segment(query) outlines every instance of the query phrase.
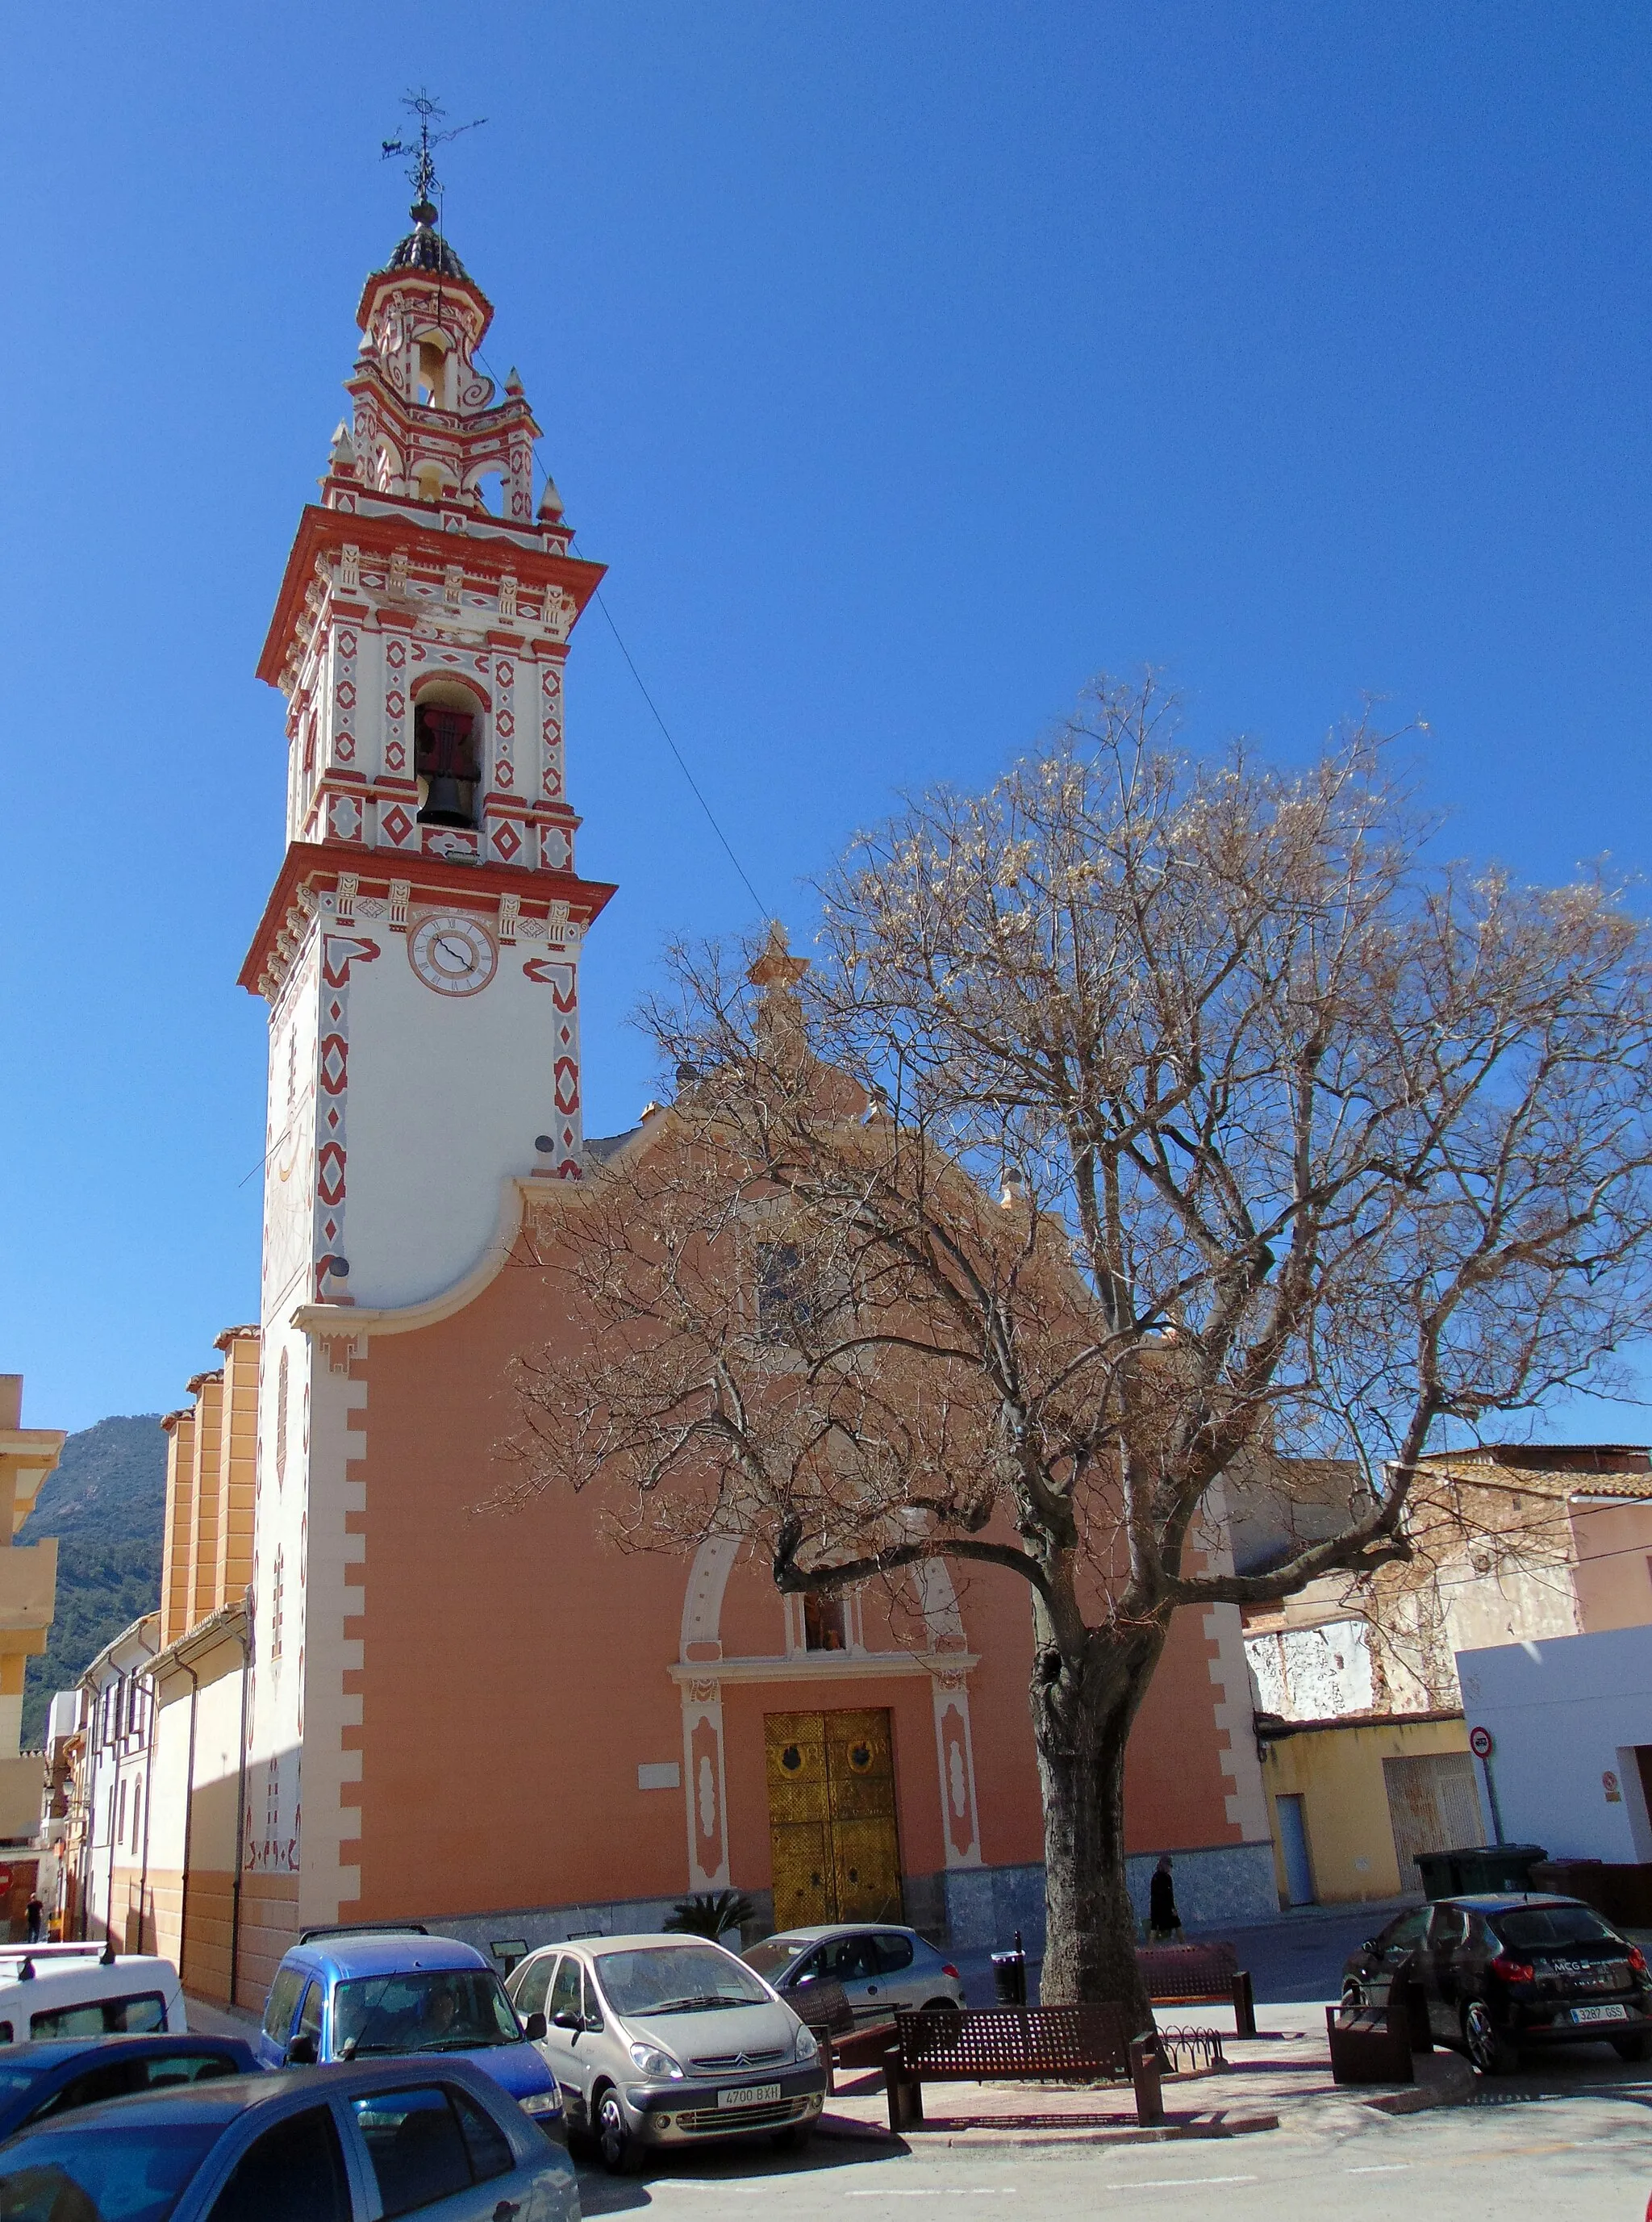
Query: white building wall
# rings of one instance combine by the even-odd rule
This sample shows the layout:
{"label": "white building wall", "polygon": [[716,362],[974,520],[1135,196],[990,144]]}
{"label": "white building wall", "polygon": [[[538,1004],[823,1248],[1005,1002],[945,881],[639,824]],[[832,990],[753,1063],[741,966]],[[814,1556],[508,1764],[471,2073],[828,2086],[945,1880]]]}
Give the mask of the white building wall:
{"label": "white building wall", "polygon": [[1490,1767],[1505,1841],[1541,1842],[1552,1856],[1594,1858],[1621,1862],[1652,1861],[1652,1826],[1641,1785],[1636,1748],[1652,1749],[1652,1626],[1460,1652],[1456,1660],[1468,1726],[1489,1729],[1495,1742]]}
{"label": "white building wall", "polygon": [[148,1839],[149,1863],[152,1872],[181,1873],[184,1860],[190,1714],[188,1677],[177,1677],[169,1686],[169,1702],[160,1706],[156,1717],[155,1742],[151,1777]]}
{"label": "white building wall", "polygon": [[1360,1620],[1349,1620],[1314,1627],[1257,1634],[1246,1637],[1244,1649],[1256,1696],[1256,1709],[1289,1721],[1329,1720],[1371,1710],[1374,1702],[1368,1629]]}

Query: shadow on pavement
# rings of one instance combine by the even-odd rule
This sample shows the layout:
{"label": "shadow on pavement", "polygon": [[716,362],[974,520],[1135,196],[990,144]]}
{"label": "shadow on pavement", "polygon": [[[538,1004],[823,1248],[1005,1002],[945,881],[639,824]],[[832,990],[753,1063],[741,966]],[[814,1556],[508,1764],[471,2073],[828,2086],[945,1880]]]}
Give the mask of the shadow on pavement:
{"label": "shadow on pavement", "polygon": [[754,2196],[772,2186],[777,2200],[783,2199],[785,2178],[799,2175],[815,2176],[844,2167],[860,2167],[904,2157],[910,2150],[904,2141],[881,2137],[865,2140],[832,2137],[816,2138],[801,2155],[772,2153],[760,2149],[683,2151],[649,2163],[641,2176],[628,2178],[609,2175],[598,2164],[581,2162],[578,2169],[582,2212],[585,2217],[638,2212],[652,2205],[654,2187],[667,2182],[673,2190],[707,2194],[707,2219],[717,2213],[716,2196]]}

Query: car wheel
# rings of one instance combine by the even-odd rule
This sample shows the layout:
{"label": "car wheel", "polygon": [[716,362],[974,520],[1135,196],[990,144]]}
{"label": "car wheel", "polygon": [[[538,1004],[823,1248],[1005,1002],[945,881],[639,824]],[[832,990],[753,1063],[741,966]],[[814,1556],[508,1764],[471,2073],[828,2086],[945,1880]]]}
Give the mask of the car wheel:
{"label": "car wheel", "polygon": [[1369,2003],[1365,1987],[1358,1980],[1351,1977],[1344,1980],[1342,1991],[1342,2003],[1344,2007],[1354,2008],[1362,2008]]}
{"label": "car wheel", "polygon": [[949,1997],[942,1996],[928,2000],[920,2011],[928,2013],[943,2013],[957,2016],[961,2011],[957,2002]]}
{"label": "car wheel", "polygon": [[1645,2032],[1611,2038],[1612,2048],[1620,2060],[1629,2062],[1644,2062],[1652,2054],[1652,2040]]}
{"label": "car wheel", "polygon": [[619,2093],[610,2087],[603,2092],[598,2104],[596,2117],[596,2137],[602,2164],[613,2175],[634,2174],[640,2162],[639,2146],[627,2122]]}
{"label": "car wheel", "polygon": [[1472,2062],[1485,2074],[1512,2073],[1519,2062],[1517,2050],[1496,2027],[1485,2000],[1473,1999],[1463,2008],[1462,2019],[1465,2045]]}

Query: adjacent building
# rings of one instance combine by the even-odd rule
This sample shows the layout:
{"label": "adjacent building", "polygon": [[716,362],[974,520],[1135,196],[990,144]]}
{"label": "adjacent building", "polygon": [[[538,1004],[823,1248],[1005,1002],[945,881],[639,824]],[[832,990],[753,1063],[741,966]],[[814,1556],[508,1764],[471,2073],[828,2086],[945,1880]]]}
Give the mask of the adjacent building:
{"label": "adjacent building", "polygon": [[[1246,1638],[1282,1905],[1385,1897],[1417,1888],[1417,1853],[1492,1841],[1536,1841],[1558,1855],[1652,1859],[1638,1748],[1652,1747],[1652,1716],[1643,1719],[1643,1633],[1652,1626],[1652,1461],[1643,1446],[1504,1445],[1430,1455],[1416,1491],[1416,1559],[1357,1588],[1333,1577],[1283,1604],[1246,1613]],[[1471,1727],[1493,1735],[1490,1761],[1471,1752]]]}
{"label": "adjacent building", "polygon": [[43,1756],[20,1748],[27,1660],[43,1652],[55,1611],[57,1543],[53,1539],[19,1547],[14,1538],[33,1510],[41,1484],[56,1466],[66,1439],[64,1431],[22,1427],[22,1376],[0,1374],[0,1924],[8,1936],[22,1936],[26,1908],[37,1884]]}

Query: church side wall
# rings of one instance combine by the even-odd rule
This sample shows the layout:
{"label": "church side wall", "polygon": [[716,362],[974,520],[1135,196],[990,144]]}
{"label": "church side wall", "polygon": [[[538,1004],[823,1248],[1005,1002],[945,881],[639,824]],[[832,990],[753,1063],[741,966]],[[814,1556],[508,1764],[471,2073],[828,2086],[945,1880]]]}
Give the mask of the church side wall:
{"label": "church side wall", "polygon": [[681,1752],[681,1703],[666,1670],[675,1653],[684,1567],[651,1554],[622,1557],[598,1543],[588,1504],[548,1499],[510,1519],[474,1510],[509,1474],[495,1451],[515,1418],[503,1377],[505,1355],[554,1331],[541,1277],[509,1267],[472,1306],[421,1333],[374,1339],[362,1365],[367,1393],[363,1509],[352,1518],[365,1543],[361,1653],[360,1895],[341,1905],[339,1918],[385,1918],[460,1909],[677,1895],[684,1886],[684,1830],[681,1799],[638,1789],[639,1764],[668,1765]]}

